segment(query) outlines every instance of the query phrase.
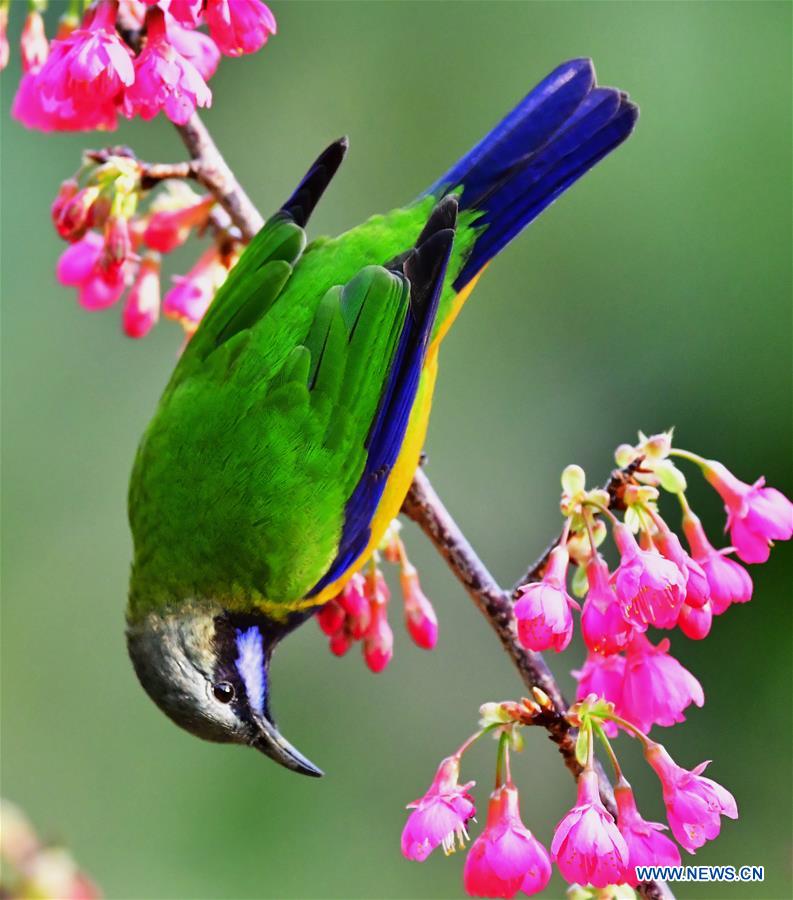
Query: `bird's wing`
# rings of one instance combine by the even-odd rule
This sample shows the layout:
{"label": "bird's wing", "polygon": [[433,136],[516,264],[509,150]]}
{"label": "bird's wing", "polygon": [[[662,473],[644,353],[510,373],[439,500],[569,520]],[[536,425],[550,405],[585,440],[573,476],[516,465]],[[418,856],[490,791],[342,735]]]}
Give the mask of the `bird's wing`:
{"label": "bird's wing", "polygon": [[309,296],[292,263],[303,247],[300,227],[287,209],[270,221],[239,261],[187,349],[140,449],[131,489],[130,512],[136,547],[133,586],[143,598],[153,581],[164,585],[153,602],[166,602],[175,595],[222,596],[229,605],[272,604],[283,608],[299,606],[344,571],[368,543],[370,522],[404,438],[453,241],[456,200],[443,200],[446,216],[435,217],[413,251],[390,266],[367,266],[343,285],[330,288],[319,301]]}

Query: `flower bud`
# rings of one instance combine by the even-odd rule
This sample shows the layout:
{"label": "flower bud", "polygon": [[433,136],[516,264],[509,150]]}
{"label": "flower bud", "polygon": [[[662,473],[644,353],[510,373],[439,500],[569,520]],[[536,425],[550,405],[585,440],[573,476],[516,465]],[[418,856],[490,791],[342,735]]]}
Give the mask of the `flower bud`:
{"label": "flower bud", "polygon": [[346,620],[347,627],[351,637],[355,640],[360,640],[368,630],[371,620],[370,602],[366,595],[366,579],[359,573],[355,573],[337,599]]}
{"label": "flower bud", "polygon": [[147,256],[142,260],[137,276],[127,297],[122,316],[123,329],[126,335],[133,338],[143,338],[158,321],[160,308],[160,284],[159,280],[160,266],[159,257]]}
{"label": "flower bud", "polygon": [[438,633],[438,624],[437,617],[431,603],[421,589],[416,568],[409,563],[402,568],[400,579],[403,597],[406,627],[413,641],[420,647],[426,649],[433,649],[437,643]]}
{"label": "flower bud", "polygon": [[[59,214],[55,226],[60,237],[71,242],[76,241],[83,237],[94,221],[92,213],[94,205],[99,197],[100,189],[96,186],[90,186],[79,190],[68,200],[59,204]],[[67,194],[71,187],[65,189]]]}
{"label": "flower bud", "polygon": [[711,630],[713,611],[711,603],[707,601],[703,606],[697,607],[685,603],[681,608],[678,620],[678,626],[685,635],[693,640],[700,640],[705,638]]}
{"label": "flower bud", "polygon": [[333,599],[321,607],[317,615],[317,621],[322,632],[328,636],[331,637],[343,628],[345,620],[345,613],[337,599]]}
{"label": "flower bud", "polygon": [[687,483],[684,474],[677,468],[671,460],[667,459],[662,459],[652,463],[652,470],[657,477],[659,483],[664,490],[674,494],[680,494],[686,491]]}
{"label": "flower bud", "polygon": [[352,639],[342,630],[332,635],[329,642],[329,648],[334,655],[340,657],[345,655],[352,645]]}
{"label": "flower bud", "polygon": [[106,268],[119,267],[131,256],[131,242],[127,219],[119,215],[111,214],[106,222],[104,232],[104,246],[103,263]]}
{"label": "flower bud", "polygon": [[573,464],[567,466],[562,473],[561,480],[562,488],[567,494],[574,495],[585,490],[586,477],[584,469],[577,465]]}
{"label": "flower bud", "polygon": [[387,667],[393,655],[393,634],[387,619],[384,605],[373,605],[373,620],[363,642],[363,653],[366,664],[373,673],[379,673]]}
{"label": "flower bud", "polygon": [[37,10],[33,9],[27,15],[21,36],[20,47],[22,66],[24,72],[40,68],[46,61],[49,51],[49,46],[45,31],[43,19],[41,15]]}
{"label": "flower bud", "polygon": [[620,468],[625,468],[638,456],[636,449],[632,446],[628,444],[620,444],[615,451],[615,461]]}

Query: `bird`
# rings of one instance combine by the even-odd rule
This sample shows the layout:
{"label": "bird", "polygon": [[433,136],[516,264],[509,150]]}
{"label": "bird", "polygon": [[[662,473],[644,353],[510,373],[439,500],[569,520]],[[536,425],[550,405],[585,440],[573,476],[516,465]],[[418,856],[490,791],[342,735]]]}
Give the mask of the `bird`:
{"label": "bird", "polygon": [[631,135],[639,108],[621,90],[598,86],[592,60],[577,57],[556,67],[484,138],[410,204],[368,220],[335,238],[306,239],[306,223],[348,152],[346,137],[332,143],[315,161],[292,195],[249,242],[181,355],[137,450],[129,486],[128,511],[134,546],[126,620],[127,649],[142,688],[175,723],[202,739],[252,746],[288,769],[314,777],[324,773],[281,734],[272,715],[270,662],[279,642],[342,590],[351,577],[367,563],[405,499],[422,451],[435,386],[440,346],[488,262],[572,184]]}

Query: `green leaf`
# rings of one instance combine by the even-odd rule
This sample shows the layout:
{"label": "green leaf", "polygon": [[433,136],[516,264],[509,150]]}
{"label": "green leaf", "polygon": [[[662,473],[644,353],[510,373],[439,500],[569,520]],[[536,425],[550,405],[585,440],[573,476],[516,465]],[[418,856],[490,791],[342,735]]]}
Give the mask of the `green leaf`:
{"label": "green leaf", "polygon": [[584,721],[578,735],[575,750],[575,755],[576,759],[583,768],[586,764],[589,757],[589,751],[591,740],[591,727],[588,721]]}

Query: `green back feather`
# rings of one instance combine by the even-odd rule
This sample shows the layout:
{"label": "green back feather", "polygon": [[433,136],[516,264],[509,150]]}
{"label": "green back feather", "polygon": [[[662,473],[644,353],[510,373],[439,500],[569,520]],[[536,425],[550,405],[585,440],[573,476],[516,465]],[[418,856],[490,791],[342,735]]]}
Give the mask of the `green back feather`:
{"label": "green back feather", "polygon": [[[129,510],[135,545],[129,614],[134,620],[150,609],[192,598],[213,597],[232,608],[251,609],[265,601],[287,607],[303,598],[332,562],[342,529],[345,504],[365,465],[365,440],[380,399],[408,306],[408,284],[382,265],[412,247],[435,202],[431,196],[411,207],[373,218],[337,238],[317,240],[305,248],[304,231],[283,215],[274,216],[248,247],[220,291],[182,357],[139,448],[130,487]],[[450,286],[475,240],[474,214],[462,213],[438,316],[442,322],[455,296]]]}

